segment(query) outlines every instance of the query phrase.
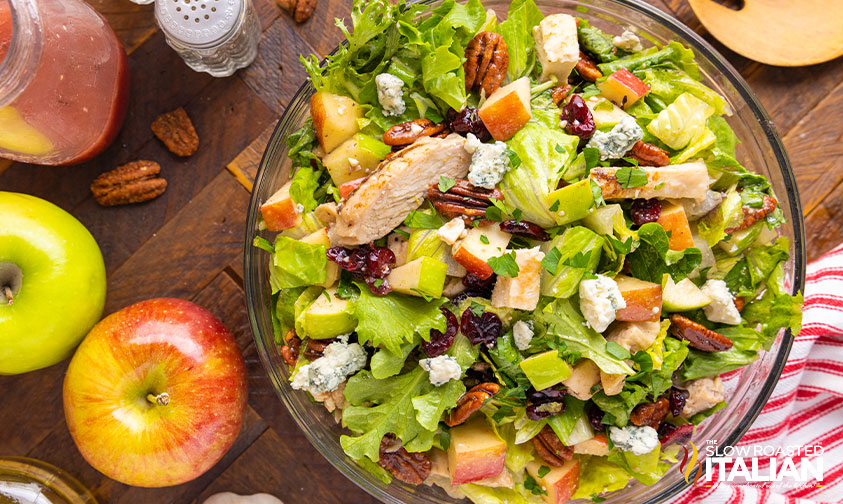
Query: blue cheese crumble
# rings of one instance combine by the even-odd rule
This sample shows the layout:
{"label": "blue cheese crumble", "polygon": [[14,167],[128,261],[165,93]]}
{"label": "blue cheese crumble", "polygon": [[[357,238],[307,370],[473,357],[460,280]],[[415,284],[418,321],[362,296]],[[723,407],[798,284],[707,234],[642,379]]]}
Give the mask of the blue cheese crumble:
{"label": "blue cheese crumble", "polygon": [[638,52],[643,50],[643,46],[639,37],[635,33],[628,29],[625,29],[621,35],[613,37],[613,45],[619,49],[628,52]]}
{"label": "blue cheese crumble", "polygon": [[523,351],[528,349],[534,335],[532,321],[517,321],[513,327],[513,340],[517,348]]}
{"label": "blue cheese crumble", "polygon": [[507,145],[499,140],[492,144],[481,144],[474,146],[474,150],[468,176],[469,182],[475,186],[489,189],[493,189],[501,181],[503,177],[510,168],[509,159],[506,153]]}
{"label": "blue cheese crumble", "polygon": [[647,426],[638,427],[629,425],[622,428],[609,427],[609,436],[614,444],[621,450],[631,452],[637,456],[644,455],[653,451],[660,445],[657,431],[651,427]]}
{"label": "blue cheese crumble", "polygon": [[455,358],[447,355],[441,355],[433,358],[423,359],[418,362],[424,370],[429,372],[429,379],[432,384],[437,387],[445,384],[451,380],[458,380],[462,374],[462,370]]}
{"label": "blue cheese crumble", "polygon": [[403,92],[402,88],[404,84],[400,78],[388,73],[383,73],[375,76],[375,81],[377,88],[378,101],[383,108],[383,114],[386,116],[397,116],[402,114],[406,111],[406,106],[403,97]]}
{"label": "blue cheese crumble", "polygon": [[703,306],[703,310],[707,319],[712,322],[717,322],[732,325],[737,325],[741,323],[741,317],[740,313],[735,305],[732,295],[724,280],[710,279],[701,288],[702,292],[704,293],[712,300],[710,304]]}
{"label": "blue cheese crumble", "polygon": [[601,161],[605,161],[611,159],[621,159],[631,149],[634,144],[642,139],[644,134],[643,129],[640,127],[632,116],[627,115],[620,120],[609,132],[604,132],[596,130],[587,145],[587,147],[597,148],[599,152]]}
{"label": "blue cheese crumble", "polygon": [[583,280],[579,285],[580,309],[592,329],[602,334],[615,319],[617,310],[626,308],[626,304],[615,280],[603,275],[597,275],[596,279]]}
{"label": "blue cheese crumble", "polygon": [[364,349],[357,343],[347,343],[347,337],[327,346],[322,357],[301,367],[296,374],[291,384],[292,388],[298,390],[306,390],[313,394],[319,394],[336,390],[341,383],[345,381],[347,377],[355,373],[364,367],[367,361],[367,355]]}

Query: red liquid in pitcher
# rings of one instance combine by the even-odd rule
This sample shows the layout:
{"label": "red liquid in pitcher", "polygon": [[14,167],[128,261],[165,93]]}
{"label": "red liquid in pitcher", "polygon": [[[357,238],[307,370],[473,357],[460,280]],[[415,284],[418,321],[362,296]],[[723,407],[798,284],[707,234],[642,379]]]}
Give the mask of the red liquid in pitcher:
{"label": "red liquid in pitcher", "polygon": [[[0,155],[41,164],[75,164],[89,159],[101,152],[114,140],[122,124],[127,107],[129,78],[126,54],[105,20],[88,5],[78,0],[41,0],[36,2],[41,23],[42,35],[41,57],[31,81],[20,95],[0,109],[0,124],[6,119],[6,125],[22,121],[24,131],[32,131],[29,136],[22,134],[1,146]],[[11,16],[8,1],[0,0],[0,61],[6,55],[11,38]],[[15,142],[20,144],[20,155],[15,155]]]}

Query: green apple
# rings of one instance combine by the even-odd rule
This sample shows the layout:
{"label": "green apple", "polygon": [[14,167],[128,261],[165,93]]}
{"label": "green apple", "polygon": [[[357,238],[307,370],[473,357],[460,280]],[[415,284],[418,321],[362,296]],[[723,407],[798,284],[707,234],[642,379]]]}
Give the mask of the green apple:
{"label": "green apple", "polygon": [[367,175],[374,171],[387,154],[391,152],[391,148],[379,140],[369,135],[357,133],[328,154],[323,159],[323,163],[331,176],[332,180],[338,185]]}
{"label": "green apple", "polygon": [[690,279],[686,278],[675,284],[670,275],[665,274],[663,282],[662,305],[665,312],[679,312],[697,309],[707,305],[711,303],[711,299],[698,287],[693,283]]}
{"label": "green apple", "polygon": [[547,197],[547,203],[550,211],[556,214],[557,224],[562,225],[582,219],[588,216],[593,210],[594,202],[590,179],[585,179],[575,183],[561,188],[551,193]]}
{"label": "green apple", "polygon": [[393,291],[400,293],[417,296],[429,296],[435,298],[441,297],[446,278],[447,266],[443,261],[429,257],[421,257],[394,269],[386,278]]}
{"label": "green apple", "polygon": [[0,192],[0,299],[0,374],[18,374],[50,366],[66,358],[101,317],[105,302],[106,276],[102,254],[93,237],[81,223],[64,210],[42,199],[18,193]]}
{"label": "green apple", "polygon": [[572,373],[571,366],[566,362],[560,358],[556,350],[551,350],[530,357],[521,361],[519,365],[526,376],[536,390],[542,390],[557,384],[570,377]]}
{"label": "green apple", "polygon": [[411,232],[408,242],[408,246],[407,263],[419,258],[425,256],[440,260],[447,265],[447,275],[461,277],[466,275],[466,269],[459,263],[454,258],[452,254],[452,247],[443,241],[439,237],[436,229],[418,229]]}
{"label": "green apple", "polygon": [[316,339],[327,339],[351,332],[357,325],[357,321],[353,314],[353,307],[349,300],[338,298],[336,288],[329,288],[319,295],[305,311],[303,315],[303,326],[308,337]]}

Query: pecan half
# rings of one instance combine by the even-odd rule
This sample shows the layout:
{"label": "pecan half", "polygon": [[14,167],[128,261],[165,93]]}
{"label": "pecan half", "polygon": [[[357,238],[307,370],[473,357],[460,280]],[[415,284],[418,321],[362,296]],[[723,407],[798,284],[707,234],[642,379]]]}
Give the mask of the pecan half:
{"label": "pecan half", "polygon": [[152,161],[136,161],[128,163],[108,172],[102,174],[95,179],[90,188],[95,199],[101,206],[112,206],[144,202],[154,199],[165,192],[167,185],[166,180],[158,176],[160,172],[160,165]]}
{"label": "pecan half", "polygon": [[602,77],[603,75],[593,60],[583,52],[579,51],[579,58],[575,68],[581,77],[586,81],[593,82]]}
{"label": "pecan half", "polygon": [[293,16],[296,22],[301,23],[310,18],[317,4],[317,0],[278,0],[279,5],[284,9],[292,16]]}
{"label": "pecan half", "polygon": [[432,464],[424,453],[409,453],[402,445],[401,441],[392,433],[387,433],[382,440],[380,445],[378,465],[389,471],[398,479],[407,483],[418,485],[424,482],[430,474]]}
{"label": "pecan half", "polygon": [[485,401],[499,392],[500,387],[497,383],[491,382],[487,382],[478,384],[461,396],[457,403],[456,407],[452,409],[448,417],[445,421],[446,425],[453,427],[466,421],[473,413],[481,408]]}
{"label": "pecan half", "polygon": [[733,296],[733,300],[736,308],[739,312],[742,312],[746,304],[746,298],[742,297]]}
{"label": "pecan half", "polygon": [[313,361],[322,357],[327,346],[339,340],[337,338],[333,338],[331,339],[309,339],[307,342],[307,348],[304,354],[308,360]]}
{"label": "pecan half", "polygon": [[642,404],[635,407],[630,415],[630,421],[637,426],[649,426],[657,430],[663,420],[666,418],[669,411],[670,403],[667,398],[662,397],[654,402]]}
{"label": "pecan half", "polygon": [[742,222],[736,227],[729,228],[725,230],[727,234],[729,234],[748,228],[774,211],[778,205],[776,198],[768,195],[763,195],[763,203],[761,208],[755,208],[744,206],[742,209],[744,217]]}
{"label": "pecan half", "polygon": [[281,349],[282,356],[287,364],[291,366],[295,366],[297,362],[302,341],[296,334],[294,330],[290,330],[285,336],[285,344]]}
{"label": "pecan half", "polygon": [[158,116],[151,125],[151,129],[155,136],[164,143],[168,150],[177,155],[182,157],[186,157],[195,153],[199,145],[199,137],[189,117],[184,109],[180,108]]}
{"label": "pecan half", "polygon": [[626,155],[626,157],[631,157],[637,160],[640,166],[654,166],[659,167],[666,166],[671,162],[667,152],[653,144],[641,141],[637,141]]}
{"label": "pecan half", "polygon": [[571,460],[573,453],[573,448],[563,444],[549,425],[545,425],[539,433],[534,437],[531,440],[538,453],[548,464],[558,467],[562,466],[567,460]]}
{"label": "pecan half", "polygon": [[441,123],[437,124],[425,118],[420,118],[415,120],[395,125],[388,129],[383,136],[383,142],[388,145],[393,146],[403,146],[411,144],[421,137],[432,136],[443,132],[446,128],[446,123]]}
{"label": "pecan half", "polygon": [[468,44],[465,51],[466,62],[464,64],[466,89],[481,88],[485,91],[485,96],[488,97],[499,88],[506,75],[509,61],[509,57],[506,43],[502,35],[492,32],[484,31],[477,34]]}
{"label": "pecan half", "polygon": [[565,84],[564,86],[559,86],[552,88],[551,93],[553,104],[557,105],[566,99],[569,94],[574,88],[569,84]]}
{"label": "pecan half", "polygon": [[727,350],[733,346],[733,342],[729,338],[706,327],[686,317],[679,314],[673,314],[669,317],[671,322],[670,331],[675,337],[689,341],[690,346],[701,351],[712,352],[718,352]]}
{"label": "pecan half", "polygon": [[496,188],[491,190],[474,186],[466,180],[458,180],[455,185],[446,192],[439,191],[438,185],[432,185],[428,192],[428,198],[437,210],[446,217],[453,218],[460,216],[467,218],[485,217],[486,209],[492,205],[491,199],[502,200],[504,195]]}

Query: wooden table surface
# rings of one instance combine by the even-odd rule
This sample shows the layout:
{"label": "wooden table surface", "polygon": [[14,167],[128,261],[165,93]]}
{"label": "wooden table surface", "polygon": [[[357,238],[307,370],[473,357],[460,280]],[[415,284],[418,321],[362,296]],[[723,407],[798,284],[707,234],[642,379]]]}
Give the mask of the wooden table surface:
{"label": "wooden table surface", "polygon": [[[368,495],[346,480],[310,446],[272,391],[256,352],[248,322],[242,285],[242,241],[251,184],[269,134],[306,74],[298,64],[299,53],[328,53],[341,38],[332,18],[348,16],[350,2],[321,0],[312,18],[299,26],[271,0],[253,0],[265,30],[256,62],[228,79],[217,79],[190,70],[166,44],[153,19],[152,6],[138,6],[126,0],[88,0],[110,21],[130,56],[132,95],[126,124],[116,142],[97,159],[73,168],[50,168],[0,162],[0,189],[32,194],[54,202],[80,219],[91,231],[102,248],[108,272],[107,314],[146,298],[168,296],[189,299],[207,307],[233,331],[247,363],[250,389],[249,407],[243,429],[232,449],[213,469],[193,482],[166,489],[131,488],[106,478],[83,461],[68,433],[62,410],[61,386],[67,362],[24,375],[0,378],[0,455],[24,455],[48,461],[70,472],[88,486],[103,503],[201,503],[207,496],[221,491],[273,493],[288,503],[374,502]],[[816,258],[842,239],[843,221],[843,60],[805,68],[776,68],[748,61],[716,43],[759,96],[784,140],[798,180],[807,228],[809,259]],[[163,196],[147,204],[104,209],[98,206],[89,193],[89,183],[102,172],[138,158],[158,161],[170,186]],[[187,159],[174,158],[152,135],[149,126],[155,116],[183,105],[192,118],[202,141],[198,153]],[[688,5],[681,0],[649,0],[704,34]]]}

